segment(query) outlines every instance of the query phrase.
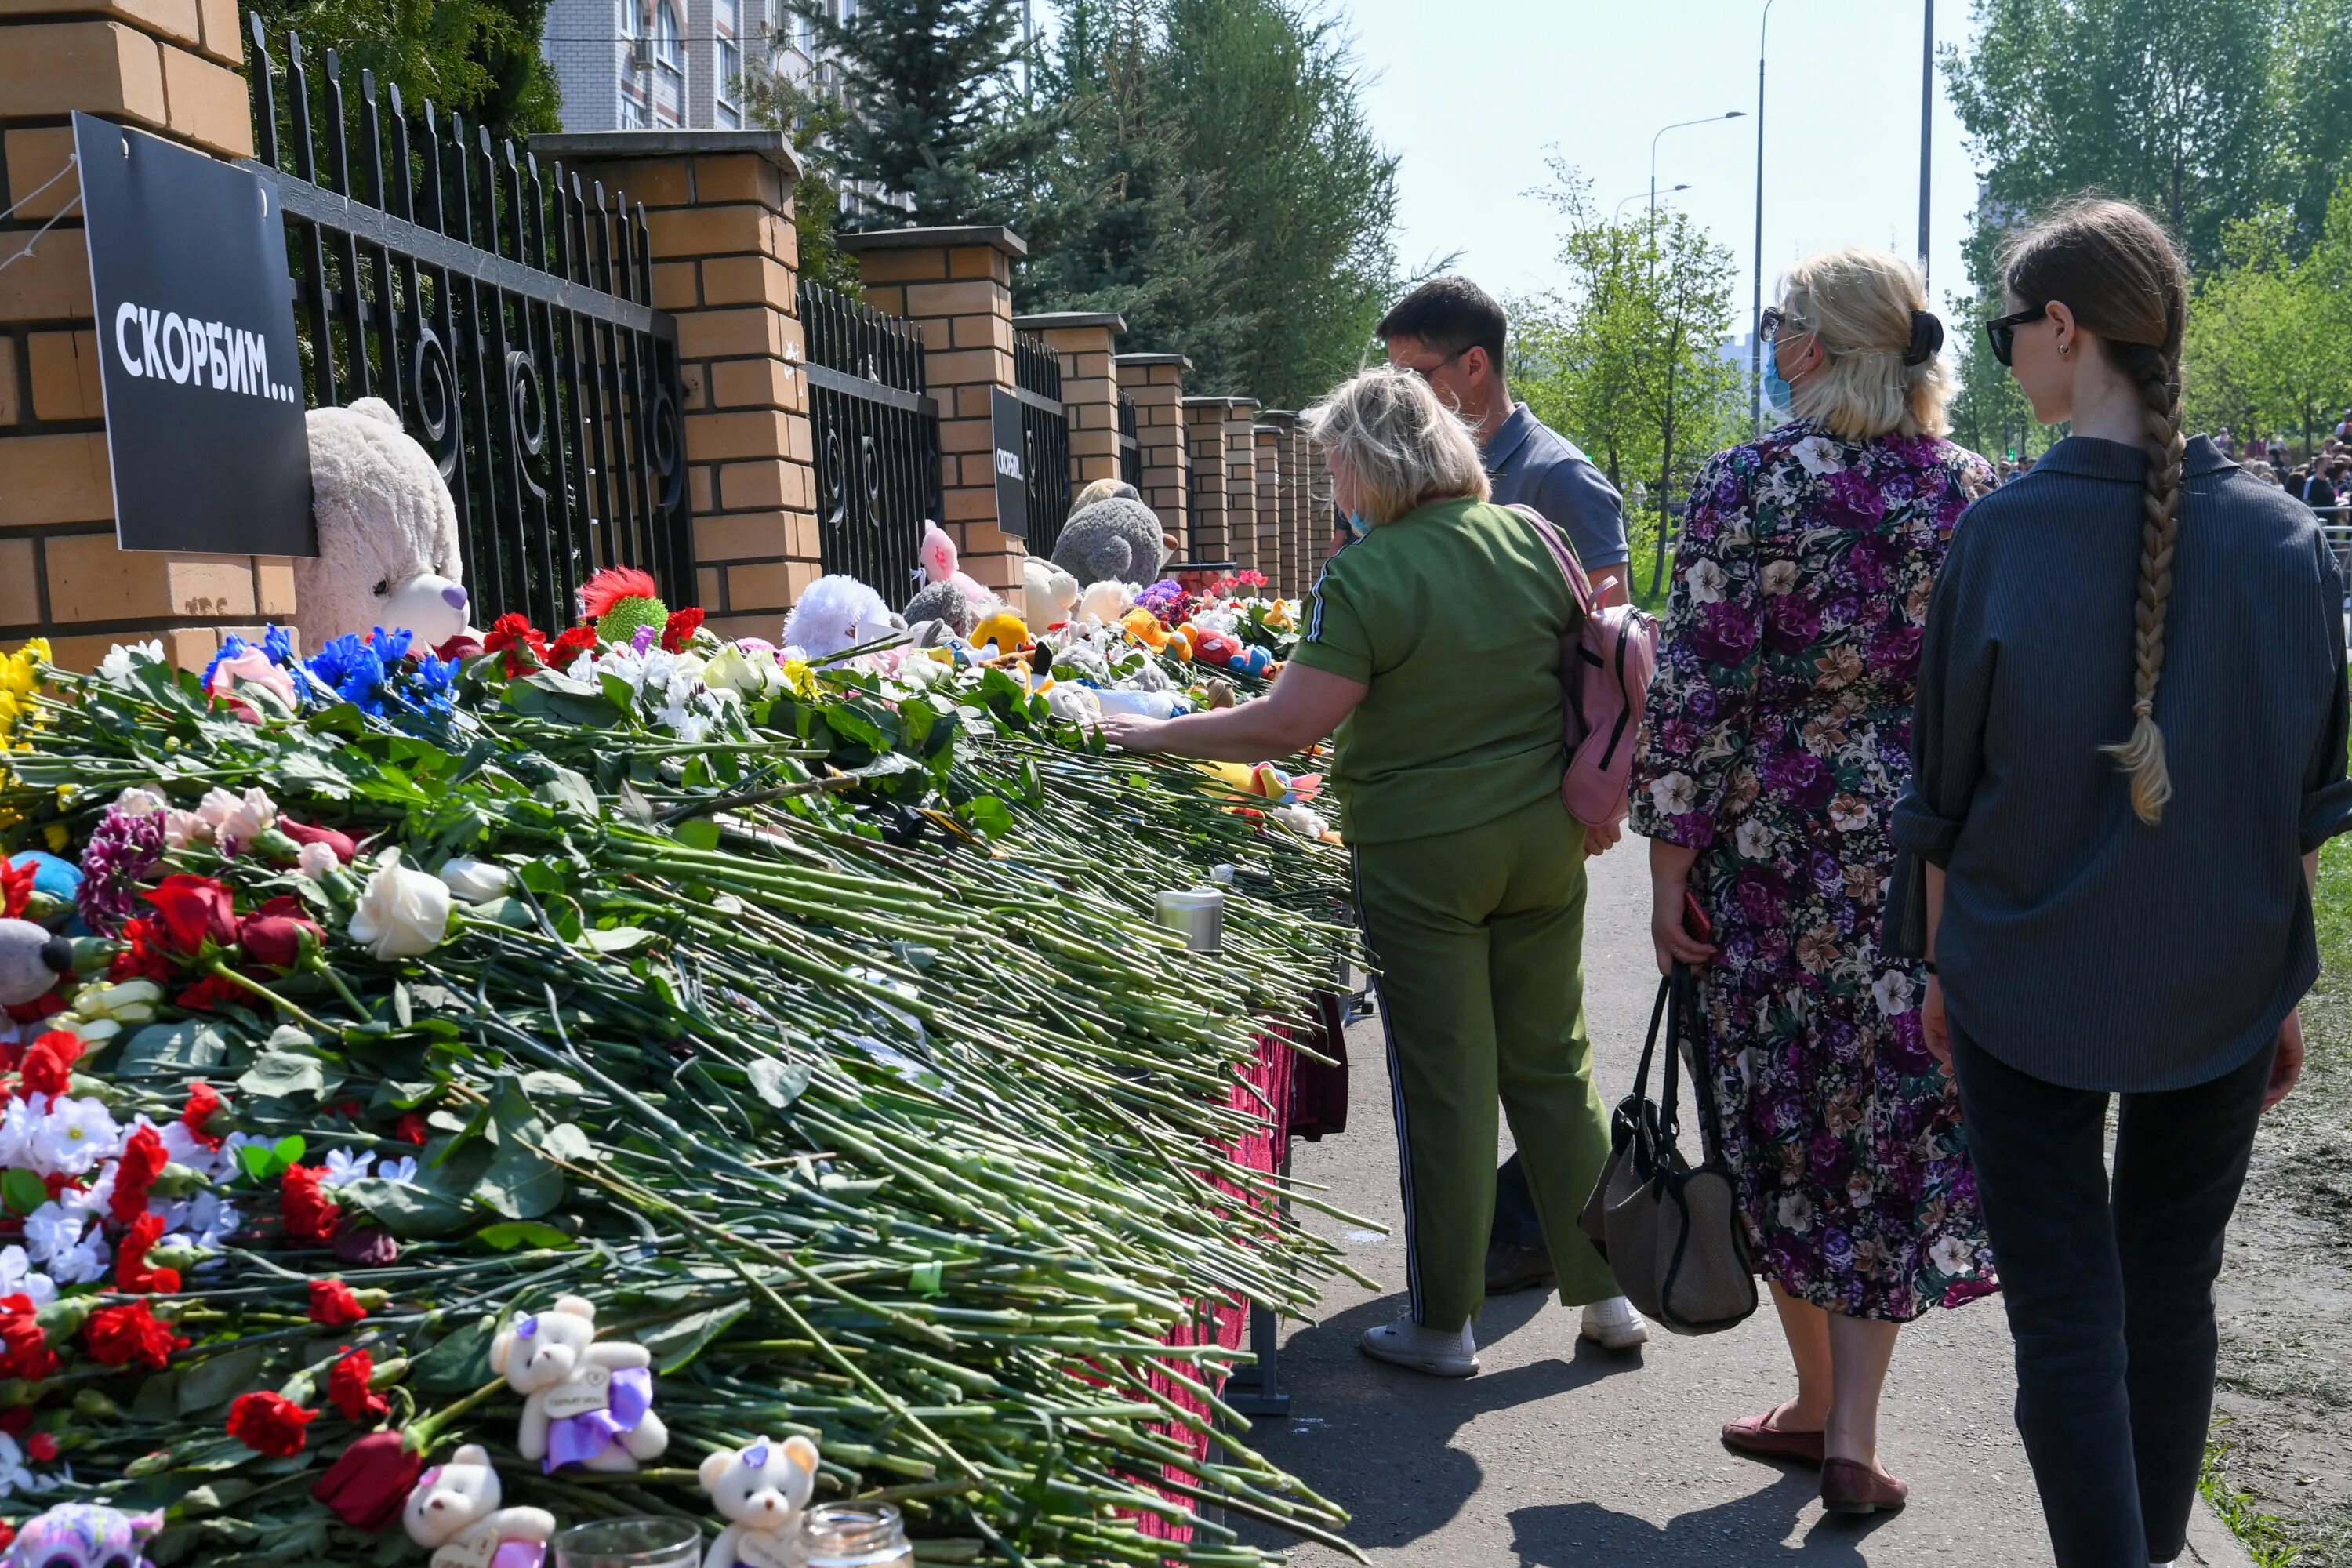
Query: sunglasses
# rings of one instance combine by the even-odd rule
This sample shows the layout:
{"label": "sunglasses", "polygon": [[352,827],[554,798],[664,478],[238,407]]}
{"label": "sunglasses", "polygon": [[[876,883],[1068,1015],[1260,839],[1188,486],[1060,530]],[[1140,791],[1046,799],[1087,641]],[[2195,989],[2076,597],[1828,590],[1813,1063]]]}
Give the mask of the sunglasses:
{"label": "sunglasses", "polygon": [[1784,327],[1793,328],[1801,332],[1811,330],[1805,323],[1776,306],[1765,309],[1759,319],[1760,330],[1765,341],[1774,341]]}
{"label": "sunglasses", "polygon": [[1996,358],[2003,367],[2011,367],[2017,330],[2045,319],[2049,306],[2044,305],[1985,321],[1984,326]]}

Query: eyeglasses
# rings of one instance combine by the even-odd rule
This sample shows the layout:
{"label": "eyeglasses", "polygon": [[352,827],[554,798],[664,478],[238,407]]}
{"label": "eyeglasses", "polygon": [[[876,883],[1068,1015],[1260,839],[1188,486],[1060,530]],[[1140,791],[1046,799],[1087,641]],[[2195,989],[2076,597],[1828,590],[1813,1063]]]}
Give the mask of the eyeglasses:
{"label": "eyeglasses", "polygon": [[1474,344],[1465,346],[1442,357],[1429,364],[1409,364],[1402,367],[1427,382],[1431,382],[1435,373],[1456,361],[1468,352],[1470,347],[1478,346]]}
{"label": "eyeglasses", "polygon": [[2011,366],[2017,329],[2044,320],[2050,307],[2046,304],[1986,321],[1984,326],[1997,361],[2004,367]]}
{"label": "eyeglasses", "polygon": [[1811,330],[1799,319],[1776,306],[1766,309],[1759,319],[1761,334],[1768,341],[1776,340],[1783,327],[1793,328],[1801,332]]}

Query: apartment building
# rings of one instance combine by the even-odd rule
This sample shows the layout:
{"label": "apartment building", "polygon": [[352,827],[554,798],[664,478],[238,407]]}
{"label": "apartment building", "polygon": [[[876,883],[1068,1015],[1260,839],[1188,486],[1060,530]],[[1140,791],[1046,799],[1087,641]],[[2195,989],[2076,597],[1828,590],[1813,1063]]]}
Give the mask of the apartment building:
{"label": "apartment building", "polygon": [[[746,70],[766,69],[772,48],[782,69],[789,56],[807,69],[807,24],[789,15],[782,0],[551,0],[541,46],[562,88],[562,125],[567,132],[640,129],[737,129],[747,123]],[[794,37],[803,40],[799,50],[787,47]]]}

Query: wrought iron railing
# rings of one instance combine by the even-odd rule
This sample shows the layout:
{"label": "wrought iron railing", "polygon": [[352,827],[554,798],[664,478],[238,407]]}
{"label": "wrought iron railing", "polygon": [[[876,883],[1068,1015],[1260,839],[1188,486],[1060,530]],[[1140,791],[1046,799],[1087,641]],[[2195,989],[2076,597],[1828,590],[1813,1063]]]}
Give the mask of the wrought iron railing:
{"label": "wrought iron railing", "polygon": [[[1013,392],[1022,404],[1028,512],[1022,530],[1028,553],[1050,556],[1068,513],[1071,496],[1069,445],[1059,355],[1039,337],[1015,330],[1013,336],[1015,384]],[[1008,532],[1016,531],[1000,519]]]}
{"label": "wrought iron railing", "polygon": [[940,482],[937,405],[926,391],[924,345],[916,326],[804,279],[799,285],[799,309],[804,337],[817,483],[821,560],[825,572],[852,574],[877,589],[895,609],[911,595],[923,521],[940,517]]}
{"label": "wrought iron railing", "polygon": [[684,603],[695,589],[674,321],[653,308],[644,210],[531,157],[425,102],[415,125],[395,86],[380,100],[372,72],[362,70],[354,115],[332,49],[314,80],[298,34],[287,34],[282,76],[259,15],[251,16],[251,68],[258,171],[275,184],[285,217],[309,405],[331,405],[371,395],[386,400],[434,456],[456,501],[476,624],[517,610],[545,627],[572,622],[576,586],[596,566],[619,563],[650,570],[672,603]]}
{"label": "wrought iron railing", "polygon": [[1139,446],[1139,416],[1137,406],[1131,395],[1122,392],[1118,397],[1118,467],[1120,479],[1141,489],[1143,468]]}

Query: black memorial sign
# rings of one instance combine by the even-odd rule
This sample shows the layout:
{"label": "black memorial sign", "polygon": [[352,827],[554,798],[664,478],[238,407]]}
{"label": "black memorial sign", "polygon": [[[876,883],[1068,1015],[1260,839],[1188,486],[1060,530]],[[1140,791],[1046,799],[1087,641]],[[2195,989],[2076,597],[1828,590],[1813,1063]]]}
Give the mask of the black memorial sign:
{"label": "black memorial sign", "polygon": [[1025,441],[1022,402],[1011,392],[1001,386],[992,388],[992,440],[998,527],[1010,537],[1025,538],[1028,532],[1029,485],[1025,465]]}
{"label": "black memorial sign", "polygon": [[316,555],[301,373],[280,212],[274,189],[254,174],[148,135],[77,112],[73,121],[94,296],[119,544],[125,549],[289,555]]}

